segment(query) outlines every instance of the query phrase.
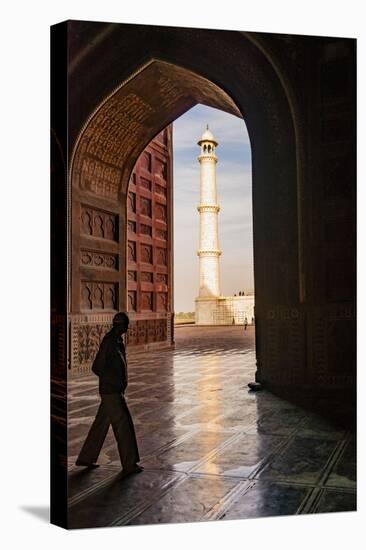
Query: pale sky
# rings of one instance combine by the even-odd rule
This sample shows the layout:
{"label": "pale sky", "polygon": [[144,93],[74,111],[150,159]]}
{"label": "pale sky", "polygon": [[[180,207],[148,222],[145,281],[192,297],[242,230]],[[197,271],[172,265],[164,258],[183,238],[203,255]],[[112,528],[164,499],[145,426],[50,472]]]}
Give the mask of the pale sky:
{"label": "pale sky", "polygon": [[174,176],[174,290],[175,311],[194,311],[194,300],[197,296],[199,285],[199,260],[197,254],[199,235],[199,214],[196,207],[199,203],[199,149],[197,143],[208,123],[210,129],[219,145],[215,151],[218,157],[217,170],[217,185],[218,201],[221,208],[218,220],[219,242],[222,253],[220,259],[221,295],[230,296],[242,290],[253,291],[252,201],[251,192],[251,152],[249,138],[245,124],[243,120],[215,109],[198,104],[174,122],[173,128]]}

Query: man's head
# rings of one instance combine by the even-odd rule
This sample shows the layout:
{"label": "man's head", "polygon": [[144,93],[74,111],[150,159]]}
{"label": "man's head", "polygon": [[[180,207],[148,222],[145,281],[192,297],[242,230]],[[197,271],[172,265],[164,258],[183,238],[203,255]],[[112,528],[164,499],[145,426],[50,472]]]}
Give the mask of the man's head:
{"label": "man's head", "polygon": [[113,328],[119,332],[121,333],[125,333],[128,329],[129,324],[129,320],[128,315],[124,312],[119,312],[114,316],[113,321]]}

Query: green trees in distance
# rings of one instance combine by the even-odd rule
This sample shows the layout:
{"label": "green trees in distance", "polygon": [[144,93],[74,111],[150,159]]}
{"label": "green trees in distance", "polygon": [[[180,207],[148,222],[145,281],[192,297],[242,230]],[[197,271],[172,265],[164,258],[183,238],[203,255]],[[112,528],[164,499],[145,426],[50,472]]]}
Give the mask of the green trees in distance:
{"label": "green trees in distance", "polygon": [[176,313],[175,314],[175,318],[188,319],[194,319],[195,313],[196,312],[178,312]]}

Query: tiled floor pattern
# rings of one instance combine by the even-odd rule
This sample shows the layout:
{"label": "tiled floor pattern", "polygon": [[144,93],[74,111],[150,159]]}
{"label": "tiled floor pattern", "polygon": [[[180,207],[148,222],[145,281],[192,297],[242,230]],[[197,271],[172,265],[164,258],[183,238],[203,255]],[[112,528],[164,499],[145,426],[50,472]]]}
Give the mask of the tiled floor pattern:
{"label": "tiled floor pattern", "polygon": [[169,523],[355,510],[356,506],[355,440],[353,435],[265,391],[254,393],[248,392],[247,383],[253,380],[255,371],[254,331],[251,326],[246,332],[240,327],[184,327],[176,329],[176,347],[172,350],[163,350],[140,354],[129,354],[129,383],[127,399],[134,420],[144,472],[124,480],[117,480],[121,465],[111,429],[100,456],[100,468],[90,471],[74,467],[75,460],[98,406],[97,380],[93,375],[73,380],[69,387],[69,516],[70,526],[75,528],[113,525]]}

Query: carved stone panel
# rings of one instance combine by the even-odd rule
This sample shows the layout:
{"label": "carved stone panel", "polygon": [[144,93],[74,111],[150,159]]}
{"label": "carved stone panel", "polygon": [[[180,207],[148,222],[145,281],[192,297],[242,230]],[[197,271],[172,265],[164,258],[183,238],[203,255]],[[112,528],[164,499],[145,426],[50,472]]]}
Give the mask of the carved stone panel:
{"label": "carved stone panel", "polygon": [[153,259],[152,246],[145,244],[141,244],[140,247],[140,257],[142,262],[148,263],[152,263]]}
{"label": "carved stone panel", "polygon": [[102,197],[116,200],[118,197],[118,191],[122,173],[120,168],[106,163],[91,157],[85,156],[82,163],[80,178],[80,188]]}
{"label": "carved stone panel", "polygon": [[168,275],[164,273],[157,273],[156,276],[156,281],[161,283],[168,284]]}
{"label": "carved stone panel", "polygon": [[153,309],[153,293],[151,292],[142,292],[141,295],[141,309],[147,311],[152,311]]}
{"label": "carved stone panel", "polygon": [[166,249],[162,248],[157,248],[157,263],[161,265],[167,265],[167,253]]}
{"label": "carved stone panel", "polygon": [[151,200],[145,197],[140,197],[140,213],[148,217],[151,217],[152,213],[152,205]]}
{"label": "carved stone panel", "polygon": [[136,291],[130,291],[132,290],[128,291],[128,310],[131,311],[136,311]]}
{"label": "carved stone panel", "polygon": [[145,178],[141,177],[140,180],[141,187],[150,191],[151,191],[151,181]]}
{"label": "carved stone panel", "polygon": [[158,293],[157,296],[157,310],[160,311],[167,311],[167,304],[168,306],[167,299],[167,294],[165,293]]}
{"label": "carved stone panel", "polygon": [[146,235],[152,236],[152,227],[148,225],[144,224],[141,224],[140,227],[140,233]]}
{"label": "carved stone panel", "polygon": [[87,314],[89,315],[77,316],[71,319],[71,345],[72,349],[71,358],[71,370],[73,376],[91,372],[90,371],[91,366],[101,342],[105,334],[111,329],[113,314]]}
{"label": "carved stone panel", "polygon": [[82,310],[116,310],[118,302],[118,283],[87,281],[81,281],[81,292],[80,301]]}
{"label": "carved stone panel", "polygon": [[130,191],[128,193],[128,208],[131,212],[135,213],[136,211],[136,195],[134,192]]}
{"label": "carved stone panel", "polygon": [[128,260],[131,261],[136,262],[136,242],[134,241],[128,241]]}
{"label": "carved stone panel", "polygon": [[167,220],[167,215],[166,206],[165,206],[161,204],[157,204],[155,210],[155,214],[157,219],[166,222]]}
{"label": "carved stone panel", "polygon": [[145,320],[132,320],[129,326],[129,330],[127,334],[127,342],[128,346],[132,346],[155,342],[164,342],[167,338],[167,319],[149,319]]}
{"label": "carved stone panel", "polygon": [[128,220],[128,228],[130,232],[135,233],[136,233],[136,222],[132,220]]}
{"label": "carved stone panel", "polygon": [[118,215],[83,205],[81,206],[81,233],[85,235],[109,240],[118,241]]}
{"label": "carved stone panel", "polygon": [[146,282],[153,282],[153,273],[151,272],[142,272],[141,275],[141,281]]}
{"label": "carved stone panel", "polygon": [[80,260],[81,266],[90,267],[95,267],[105,269],[110,269],[116,271],[118,270],[118,256],[117,254],[98,252],[86,249],[81,249]]}
{"label": "carved stone panel", "polygon": [[168,179],[167,178],[167,167],[166,162],[156,159],[156,175],[164,180]]}
{"label": "carved stone panel", "polygon": [[151,172],[151,154],[149,153],[150,152],[144,151],[141,156],[140,158],[141,160],[141,165],[146,171]]}
{"label": "carved stone panel", "polygon": [[159,228],[157,228],[156,231],[156,237],[161,239],[163,240],[167,240],[167,231]]}
{"label": "carved stone panel", "polygon": [[163,186],[158,184],[155,184],[155,191],[156,193],[161,195],[165,197],[167,196],[167,191],[166,187]]}

